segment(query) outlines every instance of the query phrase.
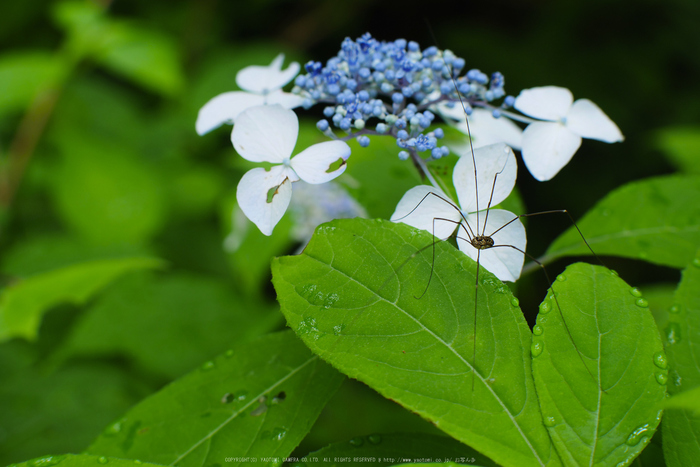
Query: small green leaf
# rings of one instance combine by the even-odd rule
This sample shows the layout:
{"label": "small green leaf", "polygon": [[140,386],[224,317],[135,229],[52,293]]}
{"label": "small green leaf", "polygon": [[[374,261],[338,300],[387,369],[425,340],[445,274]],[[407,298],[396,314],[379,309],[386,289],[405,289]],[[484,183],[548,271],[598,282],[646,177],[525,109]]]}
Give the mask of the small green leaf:
{"label": "small green leaf", "polygon": [[[667,313],[666,325],[662,331],[664,338],[670,371],[669,393],[675,396],[668,400],[669,404],[680,404],[700,387],[700,250],[683,272],[681,281],[674,298],[674,304]],[[700,413],[691,411],[687,409],[670,409],[666,411],[663,421],[663,445],[666,462],[669,467],[691,465],[700,459]],[[697,409],[697,396],[694,401]]]}
{"label": "small green leaf", "polygon": [[475,263],[448,243],[436,243],[434,273],[427,292],[423,296],[432,266],[432,249],[423,249],[433,243],[433,237],[429,233],[386,221],[355,219],[336,221],[320,226],[309,244],[300,256],[278,258],[273,263],[273,281],[287,322],[312,350],[345,373],[364,382],[385,396],[428,419],[444,431],[501,464],[525,466],[559,462],[541,420],[530,369],[530,349],[531,335],[520,309],[506,286],[481,267],[477,319],[476,364],[472,355],[474,345]]}
{"label": "small green leaf", "polygon": [[700,174],[700,127],[670,127],[658,131],[655,136],[656,146],[667,155],[670,160],[681,170],[687,173]]}
{"label": "small green leaf", "polygon": [[154,235],[165,219],[165,205],[164,192],[155,171],[144,161],[133,156],[126,147],[106,146],[94,137],[75,130],[71,133],[65,133],[60,143],[62,160],[56,173],[52,187],[58,209],[64,221],[94,244],[139,243]]}
{"label": "small green leaf", "polygon": [[406,462],[413,462],[419,459],[450,459],[470,465],[497,466],[494,462],[478,452],[451,438],[434,435],[414,433],[393,433],[391,434],[376,434],[354,438],[348,441],[335,443],[309,454],[305,457],[318,460],[312,464],[319,467],[341,465],[348,467],[358,466],[386,466]]}
{"label": "small green leaf", "polygon": [[164,264],[156,258],[126,258],[120,259],[96,261],[78,264],[33,276],[19,281],[4,289],[0,298],[0,341],[19,336],[32,340],[36,337],[42,315],[52,307],[65,302],[81,304],[118,277],[132,270],[160,267]]}
{"label": "small green leaf", "polygon": [[[700,176],[663,176],[630,183],[611,192],[582,218],[577,224],[592,249],[599,255],[607,255],[629,257],[667,266],[682,268],[691,260],[700,241]],[[550,260],[561,256],[588,255],[590,251],[583,242],[576,229],[572,227],[559,237],[548,249],[546,259]]]}
{"label": "small green leaf", "polygon": [[105,67],[146,88],[166,96],[171,96],[180,92],[184,85],[184,75],[180,65],[175,41],[160,32],[124,22],[110,21],[106,26],[101,48],[95,51],[93,57],[97,62]]}
{"label": "small green leaf", "polygon": [[661,412],[656,405],[665,397],[667,373],[660,337],[646,300],[637,289],[633,289],[608,269],[583,263],[577,263],[568,267],[553,284],[552,291],[542,303],[534,331],[533,348],[533,371],[544,422],[560,456],[566,465],[627,465],[648,443],[660,421]]}
{"label": "small green leaf", "polygon": [[0,117],[7,113],[24,109],[30,104],[38,92],[56,80],[60,73],[61,66],[54,56],[44,52],[31,52],[17,53],[10,55],[4,55],[0,57],[0,99]]}
{"label": "small green leaf", "polygon": [[343,381],[343,377],[313,354],[289,331],[266,336],[234,348],[171,384],[139,404],[112,425],[87,449],[87,453],[130,458],[183,467],[209,465],[230,457],[234,459],[226,465],[247,465],[246,457],[287,457],[308,431],[323,407]]}

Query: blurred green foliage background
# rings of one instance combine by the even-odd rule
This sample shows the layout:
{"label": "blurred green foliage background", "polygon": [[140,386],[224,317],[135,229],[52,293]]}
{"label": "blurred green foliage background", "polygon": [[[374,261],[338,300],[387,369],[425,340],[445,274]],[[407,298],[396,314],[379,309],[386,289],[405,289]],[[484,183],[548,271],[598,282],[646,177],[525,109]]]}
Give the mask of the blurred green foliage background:
{"label": "blurred green foliage background", "polygon": [[[700,173],[700,3],[694,0],[547,1],[435,2],[273,0],[228,2],[212,0],[66,2],[29,0],[0,4],[0,270],[5,293],[28,278],[59,270],[73,278],[97,274],[89,266],[100,260],[110,272],[91,290],[72,295],[69,288],[41,292],[49,309],[32,341],[0,330],[0,465],[50,453],[79,452],[110,422],[142,398],[235,343],[284,326],[269,281],[269,258],[294,251],[301,245],[289,235],[293,222],[286,217],[269,239],[234,216],[236,182],[248,167],[230,147],[228,126],[202,138],[193,131],[198,109],[213,95],[235,89],[235,72],[251,64],[266,65],[282,50],[290,61],[325,60],[336,54],[342,39],[370,32],[381,41],[402,38],[450,49],[466,59],[467,67],[505,74],[507,91],[515,95],[523,88],[552,84],[570,88],[576,98],[591,98],[617,123],[627,138],[623,144],[607,145],[587,140],[571,163],[551,182],[537,183],[522,167],[518,185],[528,212],[566,208],[577,218],[608,192],[628,181],[673,171]],[[352,436],[395,429],[434,429],[355,382],[344,385],[307,441],[308,449]],[[537,255],[569,225],[567,219],[537,219],[528,222],[529,251]],[[674,271],[621,260],[613,265],[629,283],[657,282],[659,278],[678,279]],[[349,163],[393,169],[396,149],[374,140],[367,151],[356,147]],[[313,126],[322,109],[301,110],[303,144],[322,140]],[[382,195],[382,205],[371,213],[388,217],[404,191],[398,188]],[[115,260],[158,257],[163,262],[137,263],[114,270]],[[232,227],[237,226],[235,240],[240,246],[235,252],[230,246]],[[388,176],[406,180],[415,175],[392,172]],[[377,415],[354,421],[357,411]],[[539,287],[533,300],[541,300],[545,286]],[[538,277],[520,288],[526,294]]]}

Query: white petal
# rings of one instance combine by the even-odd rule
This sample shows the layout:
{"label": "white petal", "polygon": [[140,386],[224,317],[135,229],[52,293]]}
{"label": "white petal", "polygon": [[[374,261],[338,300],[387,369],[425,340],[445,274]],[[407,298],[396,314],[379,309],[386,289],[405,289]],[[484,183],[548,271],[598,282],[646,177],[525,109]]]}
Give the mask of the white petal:
{"label": "white petal", "polygon": [[256,93],[263,94],[280,89],[289,82],[299,73],[300,65],[296,62],[292,62],[287,69],[281,71],[281,65],[284,58],[284,54],[279,54],[273,61],[270,66],[249,66],[239,71],[236,76],[236,82],[239,87],[247,91]]}
{"label": "white petal", "polygon": [[402,222],[411,226],[428,231],[436,237],[442,239],[449,237],[457,227],[461,218],[459,208],[452,203],[442,191],[430,186],[421,185],[408,190],[398,204],[391,218],[392,222]]}
{"label": "white petal", "polygon": [[265,103],[271,105],[278,104],[285,108],[289,109],[293,109],[302,105],[304,101],[303,97],[298,95],[281,91],[276,91],[267,95],[265,99]]}
{"label": "white petal", "polygon": [[278,105],[263,105],[250,108],[240,114],[237,118],[231,137],[232,142],[237,152],[246,159],[255,162],[266,162],[281,163],[292,154],[298,134],[299,123],[295,113]]}
{"label": "white petal", "polygon": [[[445,103],[441,102],[432,106],[432,110],[440,114],[441,117],[446,120],[451,119],[456,121],[460,121],[464,120],[465,113],[462,105],[458,102],[451,107]],[[440,93],[438,92],[432,97],[435,98],[440,97]]]}
{"label": "white petal", "polygon": [[522,129],[511,120],[505,117],[494,118],[492,111],[484,109],[473,109],[472,113],[469,117],[469,131],[467,131],[467,125],[464,120],[456,125],[457,129],[466,134],[470,132],[473,139],[474,148],[486,146],[496,143],[502,142],[515,149],[520,149],[522,141]]}
{"label": "white petal", "polygon": [[521,91],[520,95],[515,100],[514,107],[521,112],[525,114],[538,119],[555,121],[565,117],[568,113],[573,101],[573,95],[568,89],[555,86],[547,86],[543,87],[537,87]]}
{"label": "white petal", "polygon": [[575,133],[584,138],[594,139],[610,143],[619,142],[624,139],[623,135],[615,123],[594,103],[587,99],[579,99],[573,103],[566,120],[566,126]]}
{"label": "white petal", "polygon": [[[486,221],[486,235],[491,237],[494,242],[494,246],[488,249],[478,250],[469,242],[459,236],[457,240],[459,249],[476,261],[478,256],[480,265],[495,275],[501,280],[514,282],[519,278],[524,261],[524,252],[526,248],[526,235],[524,226],[514,213],[503,210],[490,210],[487,219],[485,210],[479,213],[480,232],[484,232],[483,225]],[[473,229],[477,222],[477,217],[474,212],[467,217]]]}
{"label": "white petal", "polygon": [[[463,212],[473,212],[486,209],[490,206],[494,206],[504,200],[510,193],[514,187],[517,175],[517,162],[511,148],[503,143],[497,143],[492,145],[475,149],[472,159],[471,153],[461,156],[455,166],[453,174],[453,182]],[[476,162],[476,183],[475,187],[475,175],[474,162]],[[475,194],[478,188],[478,202]]]}
{"label": "white petal", "polygon": [[234,91],[217,95],[206,103],[199,111],[196,123],[196,130],[199,135],[203,135],[225,123],[232,124],[238,115],[245,110],[250,107],[261,105],[264,103],[264,97],[262,96],[241,91]]}
{"label": "white petal", "polygon": [[523,133],[522,157],[525,164],[532,175],[539,181],[547,181],[554,177],[571,159],[581,143],[581,138],[562,124],[553,122],[535,122],[527,126]]}
{"label": "white petal", "polygon": [[[345,162],[350,155],[351,150],[347,143],[339,141],[329,141],[312,145],[291,159],[291,166],[299,177],[307,183],[316,184],[324,183],[332,180],[343,173],[347,166]],[[328,172],[331,165],[340,159],[344,160],[339,167],[331,172]]]}
{"label": "white petal", "polygon": [[[244,213],[260,230],[264,234],[269,236],[285,212],[291,200],[292,188],[292,180],[288,177],[290,170],[283,166],[276,166],[267,171],[262,168],[254,168],[247,172],[241,179],[237,188],[237,198],[239,206]],[[276,187],[276,192],[272,197],[271,202],[268,202],[268,191]]]}

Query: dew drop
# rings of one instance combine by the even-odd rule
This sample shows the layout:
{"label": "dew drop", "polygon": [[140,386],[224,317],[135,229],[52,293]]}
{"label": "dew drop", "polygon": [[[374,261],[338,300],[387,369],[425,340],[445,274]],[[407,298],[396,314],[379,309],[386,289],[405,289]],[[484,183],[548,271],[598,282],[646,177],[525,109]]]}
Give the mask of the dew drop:
{"label": "dew drop", "polygon": [[207,371],[212,369],[215,367],[215,363],[212,361],[206,361],[201,367],[201,368],[203,371]]}
{"label": "dew drop", "polygon": [[277,395],[272,398],[271,403],[273,405],[282,403],[286,398],[286,394],[284,391],[280,391]]}
{"label": "dew drop", "polygon": [[230,358],[234,355],[234,351],[231,349],[227,350],[224,355],[226,356],[224,357]]}
{"label": "dew drop", "polygon": [[681,331],[679,323],[669,323],[664,330],[667,342],[671,345],[679,343],[681,339]]}
{"label": "dew drop", "polygon": [[635,297],[640,297],[642,296],[642,292],[637,288],[635,287],[630,289],[630,293]]}
{"label": "dew drop", "polygon": [[566,281],[567,279],[565,275],[563,274],[561,274],[557,276],[556,280],[562,282]]}
{"label": "dew drop", "polygon": [[542,303],[540,307],[540,312],[544,314],[545,314],[551,311],[551,304],[547,301],[546,301]]}
{"label": "dew drop", "polygon": [[666,357],[664,353],[665,352],[660,351],[656,353],[655,353],[653,357],[654,364],[658,367],[662,369],[666,369],[668,366]]}
{"label": "dew drop", "polygon": [[108,461],[107,457],[102,456],[97,459],[98,463],[103,464],[107,464],[108,462]]}
{"label": "dew drop", "polygon": [[553,417],[549,416],[544,418],[544,425],[548,427],[554,427],[556,424],[556,419]]}
{"label": "dew drop", "polygon": [[700,267],[700,258],[694,258],[692,262],[693,266],[698,267]]}
{"label": "dew drop", "polygon": [[270,438],[274,441],[280,441],[285,437],[287,433],[286,429],[280,427],[276,427],[271,431]]}
{"label": "dew drop", "polygon": [[239,401],[244,401],[246,400],[248,395],[248,391],[243,390],[238,392],[235,395],[236,400]]}
{"label": "dew drop", "polygon": [[644,436],[649,430],[649,424],[645,424],[636,429],[631,433],[625,443],[630,446],[636,446],[641,440]]}
{"label": "dew drop", "polygon": [[57,456],[48,456],[35,459],[28,462],[29,467],[48,467],[53,466],[59,463],[66,458],[66,455],[59,455]]}
{"label": "dew drop", "polygon": [[334,335],[338,336],[341,335],[345,327],[345,325],[341,324],[342,325],[337,325],[333,327],[334,333]]}
{"label": "dew drop", "polygon": [[224,394],[221,400],[222,405],[223,404],[227,404],[232,402],[235,398],[235,396],[231,393],[228,393]]}
{"label": "dew drop", "polygon": [[670,374],[672,381],[673,385],[677,387],[680,387],[682,383],[682,378],[678,372],[672,369],[670,372]]}
{"label": "dew drop", "polygon": [[111,435],[115,435],[121,432],[123,420],[119,420],[111,425],[105,430],[105,434],[109,436]]}
{"label": "dew drop", "polygon": [[538,325],[535,325],[533,328],[533,334],[537,336],[538,336],[542,335],[544,330],[543,330],[542,326]]}
{"label": "dew drop", "polygon": [[349,441],[352,446],[357,447],[361,447],[364,443],[363,439],[359,437],[355,437],[357,438],[354,438]]}
{"label": "dew drop", "polygon": [[284,459],[279,457],[276,457],[272,459],[268,464],[269,467],[280,467],[283,465],[284,461]]}
{"label": "dew drop", "polygon": [[674,305],[670,307],[668,311],[673,314],[678,314],[680,311],[679,307],[676,305]]}
{"label": "dew drop", "polygon": [[323,306],[324,309],[328,309],[332,307],[339,299],[339,296],[335,293],[328,295],[325,300]]}
{"label": "dew drop", "polygon": [[515,307],[519,306],[519,299],[515,297],[513,299],[512,297],[511,304],[514,308]]}
{"label": "dew drop", "polygon": [[618,272],[614,270],[610,270],[610,273],[614,276],[619,276]]}
{"label": "dew drop", "polygon": [[310,302],[315,294],[316,286],[316,285],[311,284],[313,285],[309,285],[302,287],[300,295],[305,299]]}
{"label": "dew drop", "polygon": [[643,308],[647,308],[649,305],[647,300],[643,298],[638,298],[635,303],[636,303],[636,305]]}
{"label": "dew drop", "polygon": [[661,385],[665,385],[667,382],[667,375],[663,373],[659,372],[655,373],[655,378],[657,382]]}
{"label": "dew drop", "polygon": [[367,437],[368,441],[372,444],[377,445],[381,443],[382,439],[381,435],[377,434],[372,434]]}
{"label": "dew drop", "polygon": [[533,358],[538,356],[543,352],[544,346],[542,342],[540,341],[533,341],[532,345],[531,346],[531,354]]}

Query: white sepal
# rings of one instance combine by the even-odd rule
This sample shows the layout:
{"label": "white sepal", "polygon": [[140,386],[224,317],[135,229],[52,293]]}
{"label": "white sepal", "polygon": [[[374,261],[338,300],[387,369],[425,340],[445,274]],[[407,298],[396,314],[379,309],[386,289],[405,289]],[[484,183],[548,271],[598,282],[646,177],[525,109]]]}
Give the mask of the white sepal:
{"label": "white sepal", "polygon": [[195,126],[198,134],[203,135],[224,124],[233,124],[238,115],[245,110],[250,107],[262,105],[265,101],[263,96],[240,91],[233,91],[220,94],[209,100],[199,111]]}
{"label": "white sepal", "polygon": [[[291,166],[301,180],[311,184],[316,184],[325,183],[337,177],[343,173],[347,166],[345,162],[350,155],[351,150],[347,143],[340,141],[329,141],[312,145],[291,159]],[[338,168],[330,172],[330,165],[342,158],[342,162]]]}
{"label": "white sepal", "polygon": [[515,100],[514,104],[514,108],[525,114],[535,118],[544,120],[557,121],[566,116],[573,102],[573,94],[566,88],[554,86],[545,86],[523,90]]}
{"label": "white sepal", "polygon": [[[463,212],[474,212],[478,210],[484,210],[491,206],[495,206],[508,197],[514,187],[517,175],[517,162],[511,148],[502,142],[475,149],[473,160],[470,153],[460,157],[454,168],[453,183]],[[475,173],[474,162],[476,162],[477,185],[475,187]],[[477,200],[477,188],[478,186],[478,203]]]}
{"label": "white sepal", "polygon": [[402,222],[406,224],[429,232],[439,239],[445,239],[453,234],[461,219],[460,209],[451,202],[443,192],[431,186],[419,185],[407,191],[399,202],[390,219],[394,222]]}
{"label": "white sepal", "polygon": [[561,123],[553,122],[535,122],[528,125],[523,133],[523,141],[522,156],[525,164],[532,175],[539,181],[547,181],[554,177],[571,159],[581,143],[581,138]]}
{"label": "white sepal", "polygon": [[232,131],[231,140],[236,151],[247,160],[254,162],[263,162],[282,163],[291,156],[297,139],[299,125],[297,116],[292,110],[286,109],[279,105],[263,105],[249,108],[240,114]]}
{"label": "white sepal", "polygon": [[[284,214],[291,200],[293,175],[290,169],[284,166],[276,166],[267,171],[262,168],[254,168],[247,172],[241,179],[237,188],[237,201],[242,211],[260,230],[265,235],[270,236],[274,228]],[[276,190],[268,203],[268,194],[271,189]]]}

